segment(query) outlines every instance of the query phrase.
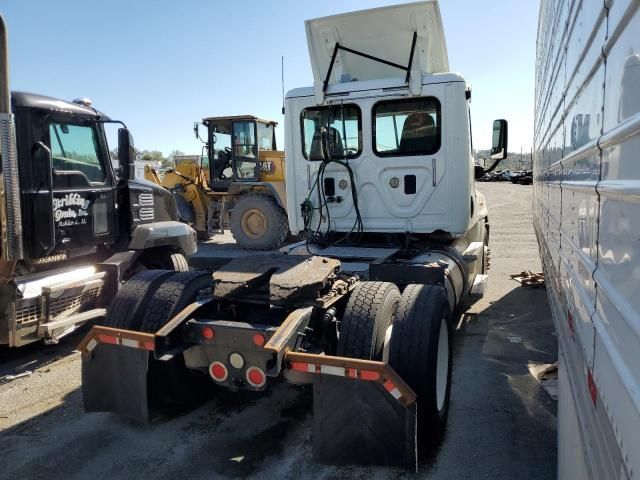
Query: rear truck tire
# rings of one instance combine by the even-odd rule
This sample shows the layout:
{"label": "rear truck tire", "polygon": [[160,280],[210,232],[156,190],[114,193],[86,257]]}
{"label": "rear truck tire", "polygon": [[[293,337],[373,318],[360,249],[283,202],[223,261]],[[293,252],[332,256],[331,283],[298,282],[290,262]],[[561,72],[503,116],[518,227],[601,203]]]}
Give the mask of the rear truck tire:
{"label": "rear truck tire", "polygon": [[186,257],[180,253],[175,253],[165,249],[160,250],[153,250],[143,253],[142,257],[140,261],[145,268],[152,269],[169,270],[179,272],[185,272],[189,271],[189,266]]}
{"label": "rear truck tire", "polygon": [[107,314],[101,325],[111,327],[137,331],[140,327],[143,315],[148,306],[151,297],[162,281],[174,273],[173,271],[161,270],[146,270],[133,275],[130,279],[124,283],[115,296],[107,309]]}
{"label": "rear truck tire", "polygon": [[383,353],[385,336],[388,328],[393,321],[397,311],[401,296],[398,288],[395,284],[386,282],[370,282],[366,281],[358,284],[354,289],[350,296],[340,323],[339,338],[337,348],[337,355],[344,357],[373,360],[381,360]]}
{"label": "rear truck tire", "polygon": [[[196,374],[188,369],[185,364],[183,355],[179,354],[166,361],[161,361],[151,358],[149,362],[148,389],[151,407],[191,408],[207,400],[207,388],[210,384],[208,377]],[[211,274],[206,272],[177,272],[165,278],[161,285],[153,292],[149,305],[143,317],[140,327],[141,332],[154,333],[161,329],[167,322],[197,298],[198,292],[211,286]]]}
{"label": "rear truck tire", "polygon": [[441,286],[429,285],[408,285],[404,291],[398,309],[397,317],[392,329],[389,350],[389,364],[417,394],[417,414],[419,446],[426,449],[434,447],[442,440],[448,414],[451,384],[452,348],[452,335],[451,314],[445,290]]}
{"label": "rear truck tire", "polygon": [[155,333],[173,317],[188,305],[194,301],[199,291],[210,286],[212,282],[210,273],[197,271],[195,272],[181,272],[175,273],[164,280],[160,286],[154,292],[148,308],[144,314],[140,327],[141,332]]}
{"label": "rear truck tire", "polygon": [[230,229],[238,245],[249,250],[270,250],[278,248],[283,244],[289,231],[287,215],[283,209],[279,207],[272,197],[262,194],[249,193],[239,198],[235,203],[230,215]]}

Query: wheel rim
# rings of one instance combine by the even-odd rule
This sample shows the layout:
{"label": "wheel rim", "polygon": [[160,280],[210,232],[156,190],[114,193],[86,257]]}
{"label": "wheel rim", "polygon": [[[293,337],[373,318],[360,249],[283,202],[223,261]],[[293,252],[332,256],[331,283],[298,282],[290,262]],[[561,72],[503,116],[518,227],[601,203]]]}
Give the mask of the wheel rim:
{"label": "wheel rim", "polygon": [[448,326],[446,318],[443,318],[441,322],[438,344],[437,362],[436,381],[436,398],[438,411],[443,411],[446,397],[448,377],[449,363],[449,351],[448,330]]}
{"label": "wheel rim", "polygon": [[243,232],[249,237],[253,239],[257,239],[261,237],[265,234],[267,227],[267,219],[263,212],[255,208],[245,211],[242,217],[241,224]]}

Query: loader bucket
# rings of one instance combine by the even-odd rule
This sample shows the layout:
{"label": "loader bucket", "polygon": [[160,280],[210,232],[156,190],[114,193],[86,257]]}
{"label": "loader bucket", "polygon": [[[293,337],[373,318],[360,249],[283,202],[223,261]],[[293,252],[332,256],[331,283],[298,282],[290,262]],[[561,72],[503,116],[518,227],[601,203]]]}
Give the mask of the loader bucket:
{"label": "loader bucket", "polygon": [[300,353],[287,353],[287,359],[291,368],[300,372],[314,374],[313,427],[312,437],[314,457],[320,462],[332,464],[354,464],[398,466],[417,472],[417,413],[416,395],[387,363]]}
{"label": "loader bucket", "polygon": [[85,412],[112,412],[132,419],[138,422],[145,423],[149,422],[148,380],[150,352],[153,348],[153,335],[99,327],[94,327],[80,344],[79,349],[82,354],[82,388]]}

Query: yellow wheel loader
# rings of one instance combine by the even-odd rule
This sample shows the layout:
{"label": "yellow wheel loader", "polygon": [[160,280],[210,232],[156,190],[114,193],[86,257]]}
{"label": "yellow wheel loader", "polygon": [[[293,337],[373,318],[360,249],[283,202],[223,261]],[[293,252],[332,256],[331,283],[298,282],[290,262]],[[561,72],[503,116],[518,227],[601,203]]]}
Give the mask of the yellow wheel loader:
{"label": "yellow wheel loader", "polygon": [[208,238],[211,233],[220,233],[229,228],[238,244],[244,248],[255,250],[266,250],[278,248],[284,241],[289,231],[286,210],[284,152],[276,149],[275,130],[276,122],[260,119],[253,116],[241,116],[211,117],[205,118],[202,123],[207,130],[206,140],[200,136],[198,123],[193,127],[197,137],[205,143],[208,156],[202,158],[200,165],[190,162],[183,162],[165,173],[162,179],[151,166],[145,167],[145,178],[169,189],[176,197],[181,219],[194,227],[201,238]]}

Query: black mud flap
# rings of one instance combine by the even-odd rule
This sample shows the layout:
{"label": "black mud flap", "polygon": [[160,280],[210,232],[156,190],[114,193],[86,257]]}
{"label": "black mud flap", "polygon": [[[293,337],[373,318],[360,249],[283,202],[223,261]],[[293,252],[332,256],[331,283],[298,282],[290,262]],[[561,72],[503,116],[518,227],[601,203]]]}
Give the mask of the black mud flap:
{"label": "black mud flap", "polygon": [[82,388],[85,412],[112,412],[132,419],[138,422],[145,423],[149,422],[148,386],[149,352],[146,350],[104,343],[99,343],[89,352],[83,353],[82,364]]}
{"label": "black mud flap", "polygon": [[417,471],[417,451],[416,402],[406,406],[394,398],[380,382],[360,381],[332,375],[315,375],[314,381],[313,426],[313,454],[318,461],[330,464],[352,464],[397,466],[406,468],[411,471]]}

